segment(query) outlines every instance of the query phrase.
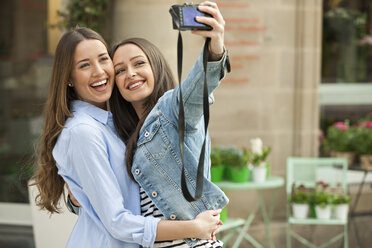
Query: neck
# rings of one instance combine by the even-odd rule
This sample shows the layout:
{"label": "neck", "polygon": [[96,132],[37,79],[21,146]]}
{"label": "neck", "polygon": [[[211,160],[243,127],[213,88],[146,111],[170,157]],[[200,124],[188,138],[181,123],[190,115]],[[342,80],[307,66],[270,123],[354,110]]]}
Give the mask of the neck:
{"label": "neck", "polygon": [[136,113],[139,119],[141,119],[143,115],[144,110],[143,105],[141,102],[136,102],[138,103],[133,102],[132,105],[135,110]]}
{"label": "neck", "polygon": [[106,102],[102,102],[104,103],[94,104],[95,106],[104,110],[107,110],[107,106]]}

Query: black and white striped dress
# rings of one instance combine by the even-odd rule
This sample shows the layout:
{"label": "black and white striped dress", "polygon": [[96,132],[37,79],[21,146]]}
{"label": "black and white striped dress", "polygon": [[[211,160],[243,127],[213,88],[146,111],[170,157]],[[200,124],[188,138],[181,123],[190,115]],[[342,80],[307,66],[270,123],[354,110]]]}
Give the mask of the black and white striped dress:
{"label": "black and white striped dress", "polygon": [[[163,214],[160,211],[155,205],[153,201],[148,196],[141,186],[140,188],[141,202],[141,215],[146,217],[147,216],[151,216],[163,219],[165,219]],[[175,240],[171,241],[155,241],[154,246],[152,247],[173,248],[175,247],[180,248],[189,248],[190,246],[183,240]],[[200,240],[192,247],[197,248],[220,248],[224,247],[222,241],[216,240],[217,241],[209,240]]]}

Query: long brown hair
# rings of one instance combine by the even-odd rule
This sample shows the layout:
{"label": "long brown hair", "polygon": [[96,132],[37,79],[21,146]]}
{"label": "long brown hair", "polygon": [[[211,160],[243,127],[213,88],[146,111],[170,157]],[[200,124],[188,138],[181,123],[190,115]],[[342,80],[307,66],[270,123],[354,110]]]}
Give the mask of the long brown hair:
{"label": "long brown hair", "polygon": [[172,74],[170,67],[161,52],[155,45],[143,38],[131,38],[122,41],[112,47],[110,54],[112,58],[119,47],[128,44],[133,44],[139,47],[144,52],[148,59],[154,76],[154,81],[155,83],[153,91],[144,104],[144,112],[140,120],[139,119],[132,105],[122,97],[116,85],[114,86],[112,95],[110,99],[110,105],[113,116],[115,127],[120,137],[126,144],[126,163],[128,174],[133,178],[131,171],[134,154],[137,148],[137,143],[139,136],[139,132],[146,118],[157,102],[160,97],[168,90],[175,88],[176,82]]}
{"label": "long brown hair", "polygon": [[38,167],[32,178],[35,181],[30,185],[36,185],[39,191],[38,195],[35,198],[36,205],[42,209],[46,209],[51,213],[59,213],[60,209],[58,205],[61,195],[64,194],[64,180],[59,176],[55,161],[52,154],[52,151],[68,117],[73,117],[70,111],[72,101],[78,99],[73,89],[68,86],[73,65],[75,49],[80,42],[87,39],[95,39],[100,41],[108,48],[103,38],[96,32],[88,28],[78,27],[64,34],[60,40],[56,49],[52,74],[51,79],[49,95],[44,110],[44,125],[37,153],[37,161]]}

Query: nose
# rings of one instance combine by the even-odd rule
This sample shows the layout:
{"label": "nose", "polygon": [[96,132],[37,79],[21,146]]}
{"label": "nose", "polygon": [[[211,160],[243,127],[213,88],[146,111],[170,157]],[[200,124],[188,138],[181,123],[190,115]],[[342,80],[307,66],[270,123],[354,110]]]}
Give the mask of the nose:
{"label": "nose", "polygon": [[130,66],[128,66],[127,71],[127,77],[130,77],[128,78],[133,77],[137,74],[136,73],[135,69]]}
{"label": "nose", "polygon": [[104,72],[104,70],[100,64],[96,64],[94,70],[93,75],[96,76],[101,76]]}

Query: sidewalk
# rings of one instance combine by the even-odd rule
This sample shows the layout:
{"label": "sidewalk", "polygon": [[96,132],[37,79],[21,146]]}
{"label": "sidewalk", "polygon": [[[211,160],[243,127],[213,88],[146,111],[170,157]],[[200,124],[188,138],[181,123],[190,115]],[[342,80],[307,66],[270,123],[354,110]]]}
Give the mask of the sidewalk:
{"label": "sidewalk", "polygon": [[[0,248],[34,248],[32,228],[28,227],[14,226],[0,225]],[[321,242],[326,240],[327,235],[331,235],[339,231],[338,227],[332,227],[328,228],[323,226],[298,226],[297,231],[305,236],[306,238]],[[366,216],[362,217],[356,217],[355,221],[358,226],[361,248],[368,248],[372,247],[372,216]],[[271,224],[271,231],[277,248],[286,248],[286,221],[274,221]],[[250,227],[250,234],[259,241],[264,237],[264,224],[258,224]],[[349,248],[358,248],[353,230],[352,228],[349,232]],[[304,246],[292,239],[293,248],[302,248]],[[247,241],[243,241],[240,247],[243,248],[248,248],[252,247]],[[330,247],[338,248],[342,247],[340,242]]]}
{"label": "sidewalk", "polygon": [[[355,220],[359,234],[359,238],[361,247],[357,247],[356,237],[355,237],[352,225],[349,230],[349,248],[372,248],[372,216],[364,216],[362,217],[356,217]],[[332,226],[321,226],[303,225],[299,225],[295,230],[300,234],[301,234],[307,239],[317,244],[323,243],[324,241],[328,240],[327,237],[332,236],[342,231],[342,227]],[[276,248],[286,248],[286,224],[285,220],[281,221],[273,220],[270,225],[271,231],[274,241]],[[265,233],[263,224],[258,224],[250,227],[249,232],[253,238],[262,243],[263,238]],[[294,239],[292,240],[292,248],[301,248],[306,247]],[[243,240],[240,246],[242,248],[249,248],[254,247],[247,241]],[[341,241],[340,241],[329,247],[330,248],[339,248],[343,247]],[[231,247],[233,242],[229,242],[229,246],[223,246],[226,247]],[[266,244],[264,247],[268,247]]]}

